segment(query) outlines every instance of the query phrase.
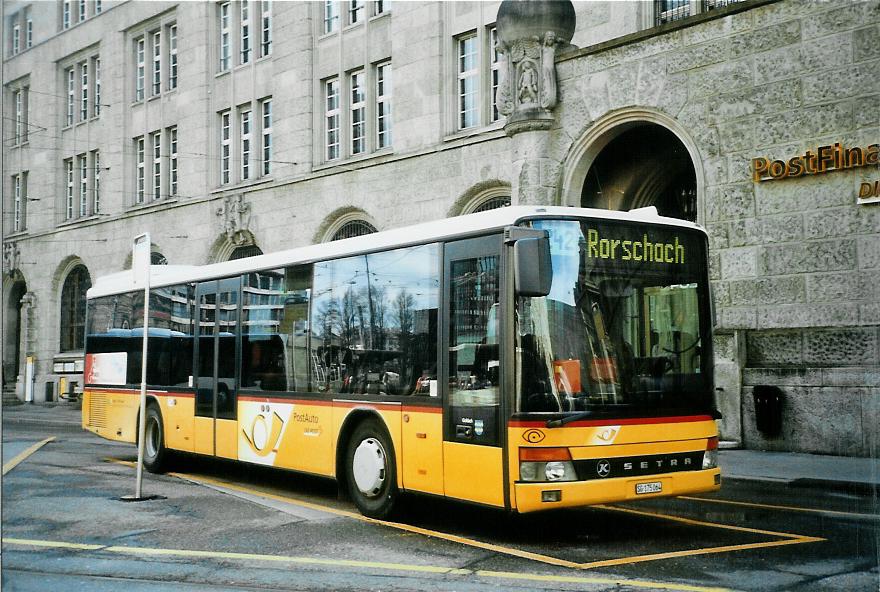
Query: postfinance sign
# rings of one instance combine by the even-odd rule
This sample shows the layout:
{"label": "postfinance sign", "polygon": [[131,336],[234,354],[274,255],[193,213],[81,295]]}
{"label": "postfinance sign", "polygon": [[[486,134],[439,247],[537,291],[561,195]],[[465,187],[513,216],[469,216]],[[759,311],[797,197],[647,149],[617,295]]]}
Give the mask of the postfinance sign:
{"label": "postfinance sign", "polygon": [[685,264],[685,247],[681,244],[678,236],[669,237],[668,242],[657,242],[651,239],[648,234],[644,233],[641,240],[623,239],[610,235],[602,235],[597,229],[587,229],[587,258],[596,259],[631,261],[640,261],[669,264]]}

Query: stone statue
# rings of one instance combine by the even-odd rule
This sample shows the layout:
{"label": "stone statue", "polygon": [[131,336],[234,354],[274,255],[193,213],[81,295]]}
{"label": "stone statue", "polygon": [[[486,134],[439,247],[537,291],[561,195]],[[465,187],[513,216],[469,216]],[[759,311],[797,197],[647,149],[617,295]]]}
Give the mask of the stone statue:
{"label": "stone statue", "polygon": [[549,31],[545,34],[542,49],[542,79],[541,106],[545,109],[551,109],[556,105],[557,99],[557,93],[555,63],[555,57],[557,42],[557,37],[555,31]]}
{"label": "stone statue", "polygon": [[10,243],[12,242],[4,244],[3,249],[3,271],[11,277],[19,265],[20,251],[16,243]]}
{"label": "stone statue", "polygon": [[525,105],[537,103],[538,95],[538,80],[537,71],[534,65],[531,61],[525,60],[522,63],[519,79],[518,90],[518,98],[520,103]]}
{"label": "stone statue", "polygon": [[498,70],[499,77],[495,100],[495,106],[500,114],[506,116],[513,112],[514,105],[510,87],[510,78],[508,75],[508,65],[510,61],[509,54],[509,48],[499,40],[496,45],[496,51],[499,55],[500,64]]}
{"label": "stone statue", "polygon": [[223,205],[217,209],[216,215],[222,218],[223,229],[230,243],[239,246],[246,242],[249,233],[250,211],[250,205],[243,201],[243,195],[231,195],[226,198]]}

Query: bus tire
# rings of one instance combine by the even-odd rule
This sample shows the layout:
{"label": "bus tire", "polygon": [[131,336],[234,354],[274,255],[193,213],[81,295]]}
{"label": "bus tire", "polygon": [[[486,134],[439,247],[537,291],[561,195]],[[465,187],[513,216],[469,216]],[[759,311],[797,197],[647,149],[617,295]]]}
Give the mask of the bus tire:
{"label": "bus tire", "polygon": [[152,473],[162,473],[168,459],[168,452],[165,447],[164,442],[164,426],[160,410],[154,403],[147,407],[145,418],[145,430],[143,464],[146,469]]}
{"label": "bus tire", "polygon": [[399,495],[396,479],[396,466],[393,447],[385,429],[377,419],[371,417],[358,424],[348,442],[345,465],[347,486],[352,499],[362,514],[371,518],[386,519],[392,514]]}

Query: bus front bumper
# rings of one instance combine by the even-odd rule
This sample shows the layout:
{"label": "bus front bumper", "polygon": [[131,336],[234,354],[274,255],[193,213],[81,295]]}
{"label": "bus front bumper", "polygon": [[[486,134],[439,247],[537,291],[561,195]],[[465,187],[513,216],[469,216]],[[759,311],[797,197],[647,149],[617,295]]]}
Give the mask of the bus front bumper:
{"label": "bus front bumper", "polygon": [[514,484],[516,511],[522,513],[566,507],[579,507],[605,503],[610,503],[715,491],[720,489],[720,468],[706,470],[688,471],[631,477],[562,482],[518,482]]}

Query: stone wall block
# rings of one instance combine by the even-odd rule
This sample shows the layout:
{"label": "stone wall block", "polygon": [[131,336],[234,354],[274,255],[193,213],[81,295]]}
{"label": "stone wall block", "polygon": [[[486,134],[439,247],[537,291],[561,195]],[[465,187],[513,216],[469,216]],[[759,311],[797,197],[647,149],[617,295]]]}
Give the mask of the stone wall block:
{"label": "stone wall block", "polygon": [[703,162],[703,167],[707,186],[708,185],[726,184],[728,180],[728,168],[727,155],[710,158],[706,158]]}
{"label": "stone wall block", "polygon": [[717,280],[721,279],[721,262],[720,253],[716,251],[717,252],[709,252],[709,278],[712,280]]}
{"label": "stone wall block", "polygon": [[727,307],[731,305],[729,282],[711,281],[711,289],[716,309]]}
{"label": "stone wall block", "polygon": [[715,121],[726,121],[751,116],[778,112],[801,106],[801,85],[799,79],[792,79],[750,88],[740,92],[720,95],[709,103],[709,112]]}
{"label": "stone wall block", "polygon": [[875,270],[880,269],[880,236],[872,236],[859,238],[858,243],[858,265],[860,269],[871,270]]}
{"label": "stone wall block", "polygon": [[647,105],[656,105],[658,100],[662,95],[667,77],[666,68],[666,57],[661,55],[641,61],[639,65],[638,80],[636,87],[636,100],[638,104]]}
{"label": "stone wall block", "polygon": [[735,247],[762,244],[762,225],[761,221],[755,218],[744,218],[734,220],[729,223],[728,235],[729,245]]}
{"label": "stone wall block", "polygon": [[861,97],[854,100],[854,123],[856,128],[862,128],[866,127],[875,128],[880,120],[880,95],[874,95],[865,97]]}
{"label": "stone wall block", "polygon": [[758,118],[756,127],[756,140],[760,145],[774,144],[796,140],[800,138],[811,138],[827,134],[835,133],[842,129],[851,129],[853,120],[853,107],[851,102],[838,102],[830,104],[808,107]]}
{"label": "stone wall block", "polygon": [[793,305],[779,305],[758,308],[757,321],[759,327],[769,329],[820,326],[834,327],[855,325],[858,321],[858,305],[851,304],[818,305],[797,304]]}
{"label": "stone wall block", "polygon": [[840,7],[816,14],[804,20],[803,31],[803,39],[814,39],[835,33],[852,29],[861,26],[865,23],[875,21],[880,17],[880,9],[874,0],[870,0],[863,2],[853,2]]}
{"label": "stone wall block", "polygon": [[722,249],[728,247],[728,236],[727,223],[716,223],[712,224],[707,224],[706,228],[709,238],[710,249]]}
{"label": "stone wall block", "polygon": [[838,208],[817,212],[805,213],[805,238],[823,238],[880,232],[880,208],[874,207],[851,206],[843,208]]}
{"label": "stone wall block", "polygon": [[805,211],[850,204],[853,200],[853,185],[850,177],[845,174],[829,174],[821,177],[815,176],[808,178],[804,177],[777,181],[768,181],[755,184],[756,211],[762,215]]}
{"label": "stone wall block", "polygon": [[751,279],[747,280],[737,280],[729,282],[728,287],[731,306],[741,306],[752,305],[756,303],[757,284],[757,280]]}
{"label": "stone wall block", "polygon": [[858,301],[872,298],[872,283],[877,280],[859,272],[838,272],[834,273],[811,274],[806,276],[806,293],[807,301],[813,303]]}
{"label": "stone wall block", "polygon": [[718,333],[716,332],[713,337],[713,349],[715,360],[734,360],[738,359],[737,350],[737,341],[736,336],[732,333]]}
{"label": "stone wall block", "polygon": [[803,363],[803,339],[800,331],[771,332],[767,331],[749,331],[746,336],[746,352],[747,366],[758,367],[769,365],[799,365]]}
{"label": "stone wall block", "polygon": [[692,46],[725,37],[751,29],[752,25],[752,20],[750,12],[746,12],[739,15],[735,18],[727,17],[706,22],[697,27],[691,27],[682,31],[682,41],[684,46]]}
{"label": "stone wall block", "polygon": [[852,328],[832,330],[810,330],[805,332],[804,357],[806,362],[821,366],[852,366],[878,364],[878,344],[876,328],[869,328]]}
{"label": "stone wall block", "polygon": [[598,72],[583,80],[579,85],[581,99],[584,103],[590,115],[591,120],[596,119],[610,110],[610,101],[608,91],[608,72]]}
{"label": "stone wall block", "polygon": [[880,58],[880,46],[877,42],[880,37],[880,25],[875,25],[853,31],[852,36],[853,52],[859,61],[866,59]]}
{"label": "stone wall block", "polygon": [[762,238],[764,243],[787,242],[797,241],[803,238],[803,220],[801,214],[788,215],[768,217],[763,218],[761,222],[762,230]]}
{"label": "stone wall block", "polygon": [[[721,142],[726,151],[751,150],[755,145],[755,140],[754,121],[751,119],[743,119],[719,124],[718,123],[717,127]],[[731,179],[744,178],[749,178],[750,174],[749,170],[750,160],[748,160],[745,169],[747,174],[743,175],[736,174],[742,167],[731,167]]]}
{"label": "stone wall block", "polygon": [[742,248],[732,248],[721,250],[721,274],[724,279],[732,279],[756,277],[757,273],[757,247],[744,247]]}
{"label": "stone wall block", "polygon": [[780,276],[782,277],[762,278],[757,281],[755,293],[756,303],[761,304],[786,304],[803,303],[806,301],[805,290],[805,281],[803,276]]}
{"label": "stone wall block", "polygon": [[823,369],[815,368],[762,368],[743,368],[743,384],[751,386],[760,385],[787,386],[821,386],[825,384],[824,379]]}
{"label": "stone wall block", "polygon": [[612,109],[633,105],[636,101],[636,88],[639,75],[639,63],[628,63],[612,69],[608,73],[608,92],[610,105]]}
{"label": "stone wall block", "polygon": [[755,329],[757,326],[757,319],[756,310],[752,307],[743,308],[729,307],[721,310],[720,315],[720,328],[727,329]]}
{"label": "stone wall block", "polygon": [[861,399],[863,438],[862,442],[865,456],[870,458],[877,459],[880,454],[880,388],[867,388],[861,390]]}
{"label": "stone wall block", "polygon": [[855,269],[856,259],[855,240],[831,240],[829,241],[813,241],[806,243],[777,245],[767,246],[763,249],[760,268],[762,275],[778,275],[799,273]]}
{"label": "stone wall block", "polygon": [[803,77],[803,98],[806,103],[817,103],[872,93],[880,92],[880,77],[876,76],[876,72],[880,69],[880,61],[874,60],[843,69],[826,71]]}
{"label": "stone wall block", "polygon": [[729,45],[730,57],[736,58],[764,51],[782,46],[787,46],[801,42],[801,20],[792,20],[773,25],[756,28],[751,31],[734,36],[729,39]]}
{"label": "stone wall block", "polygon": [[873,367],[841,368],[826,368],[822,370],[822,384],[826,386],[851,386],[880,388],[880,367],[874,366]]}
{"label": "stone wall block", "polygon": [[689,95],[687,75],[683,74],[676,75],[670,74],[666,76],[663,88],[662,93],[656,101],[656,106],[674,117],[681,111],[687,102]]}
{"label": "stone wall block", "polygon": [[688,72],[690,88],[690,97],[697,98],[716,95],[723,92],[728,92],[749,87],[752,83],[753,62],[751,58],[734,61],[729,61]]}
{"label": "stone wall block", "polygon": [[706,221],[714,221],[745,218],[754,216],[755,208],[754,190],[751,183],[741,183],[714,187],[708,193],[706,204]]}
{"label": "stone wall block", "polygon": [[869,324],[880,325],[880,303],[875,302],[873,303],[859,305],[859,320],[861,324],[865,325]]}

